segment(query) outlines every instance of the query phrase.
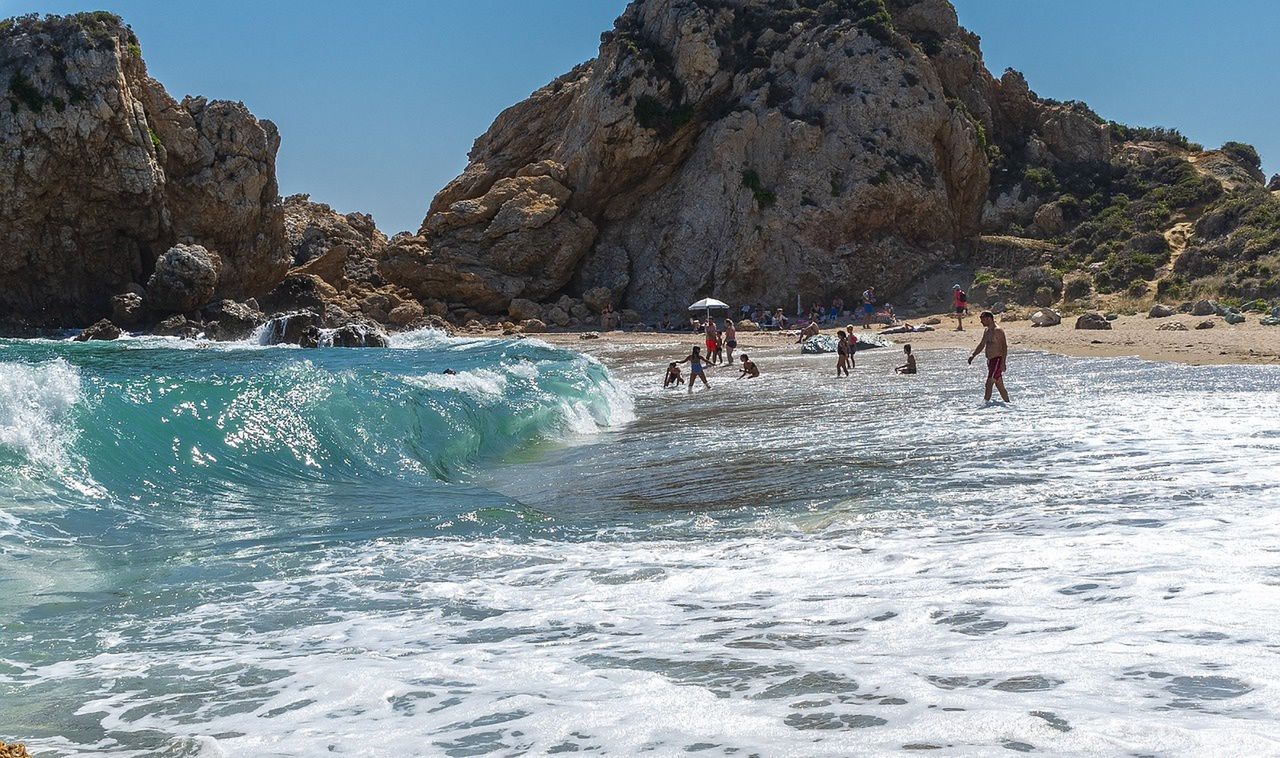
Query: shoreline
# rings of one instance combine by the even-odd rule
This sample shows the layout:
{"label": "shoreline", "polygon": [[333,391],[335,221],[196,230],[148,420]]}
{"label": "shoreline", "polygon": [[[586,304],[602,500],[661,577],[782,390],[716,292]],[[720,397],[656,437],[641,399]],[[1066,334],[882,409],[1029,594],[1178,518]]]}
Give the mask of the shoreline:
{"label": "shoreline", "polygon": [[[1095,358],[1127,357],[1197,366],[1216,365],[1280,365],[1280,327],[1260,325],[1256,319],[1234,326],[1214,317],[1215,327],[1198,331],[1194,326],[1208,318],[1181,314],[1170,317],[1121,316],[1112,323],[1112,330],[1076,330],[1067,320],[1055,327],[1035,327],[1025,320],[998,323],[1006,331],[1011,351],[1040,351],[1072,357]],[[604,346],[663,343],[682,349],[701,342],[701,335],[692,332],[612,331],[582,330],[536,333],[528,336],[564,347],[571,347],[590,353]],[[981,329],[976,317],[967,317],[965,332],[954,331],[954,319],[944,314],[936,314],[944,320],[931,332],[884,335],[896,344],[911,343],[914,350],[975,348]],[[736,354],[755,349],[783,348],[795,345],[795,332],[738,332]],[[1186,331],[1159,331],[1159,325],[1177,322],[1186,326]],[[879,329],[863,330],[855,324],[856,333],[879,334]],[[599,339],[582,339],[585,333],[598,333]],[[470,334],[462,333],[458,336],[497,336],[490,333]],[[835,327],[825,327],[822,334],[833,334]],[[910,320],[914,324],[923,323],[922,318]]]}

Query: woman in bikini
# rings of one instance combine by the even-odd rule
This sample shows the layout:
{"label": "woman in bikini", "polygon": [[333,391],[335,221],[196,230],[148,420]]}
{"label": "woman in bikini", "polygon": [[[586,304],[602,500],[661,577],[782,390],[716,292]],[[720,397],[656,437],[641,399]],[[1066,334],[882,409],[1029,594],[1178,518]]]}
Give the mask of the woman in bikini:
{"label": "woman in bikini", "polygon": [[705,375],[705,370],[708,365],[701,354],[701,350],[698,346],[694,346],[690,355],[677,363],[690,363],[690,375],[688,381],[688,393],[692,393],[695,379],[700,379],[707,390],[711,389]]}

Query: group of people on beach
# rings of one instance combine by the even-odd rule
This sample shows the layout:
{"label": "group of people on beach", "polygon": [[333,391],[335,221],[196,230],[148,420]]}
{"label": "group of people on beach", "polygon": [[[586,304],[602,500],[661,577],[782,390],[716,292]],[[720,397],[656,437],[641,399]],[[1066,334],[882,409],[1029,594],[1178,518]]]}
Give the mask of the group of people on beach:
{"label": "group of people on beach", "polygon": [[[694,346],[689,355],[681,360],[668,363],[663,388],[687,385],[688,392],[692,393],[695,380],[700,380],[705,389],[711,389],[706,374],[707,369],[718,365],[733,366],[733,351],[737,348],[736,331],[732,319],[724,318],[724,329],[720,330],[713,319],[708,318],[704,326],[704,346]],[[1008,345],[1005,333],[996,323],[993,312],[983,311],[979,318],[984,328],[982,337],[968,359],[970,365],[980,352],[985,354],[987,362],[987,374],[985,386],[985,401],[991,401],[993,390],[998,390],[1003,402],[1009,402],[1009,396],[1002,379],[1007,366]],[[854,366],[858,340],[852,324],[837,330],[836,377],[848,377]],[[918,366],[910,344],[903,345],[905,363],[894,368],[896,374],[911,375],[918,373]],[[746,353],[740,355],[741,369],[738,379],[752,379],[760,376],[760,371]],[[687,383],[679,367],[684,364],[690,365]],[[961,309],[957,304],[957,330],[962,330]],[[802,333],[797,343],[807,337]]]}

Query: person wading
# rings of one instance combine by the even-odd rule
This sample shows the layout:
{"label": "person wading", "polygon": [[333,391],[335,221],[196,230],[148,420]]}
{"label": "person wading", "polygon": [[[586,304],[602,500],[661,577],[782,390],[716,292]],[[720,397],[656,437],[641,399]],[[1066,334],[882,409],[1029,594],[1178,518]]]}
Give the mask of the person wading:
{"label": "person wading", "polygon": [[988,373],[985,386],[985,401],[991,402],[993,386],[998,390],[1003,401],[1007,403],[1010,399],[1003,382],[1003,374],[1006,369],[1008,350],[1007,340],[1004,331],[996,325],[993,312],[983,311],[979,317],[984,329],[983,337],[968,359],[970,365],[979,353],[984,351],[987,359]]}

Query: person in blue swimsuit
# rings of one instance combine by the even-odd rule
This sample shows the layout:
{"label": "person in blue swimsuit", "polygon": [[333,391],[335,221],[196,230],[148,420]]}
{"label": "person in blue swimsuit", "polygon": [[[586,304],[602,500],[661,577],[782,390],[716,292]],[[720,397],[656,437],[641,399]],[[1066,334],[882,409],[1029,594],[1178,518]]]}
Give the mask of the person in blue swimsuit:
{"label": "person in blue swimsuit", "polygon": [[707,366],[706,359],[702,356],[700,347],[694,345],[690,355],[677,363],[689,363],[690,367],[690,376],[688,382],[688,392],[692,393],[695,379],[700,379],[707,390],[711,389],[705,375],[705,370]]}

